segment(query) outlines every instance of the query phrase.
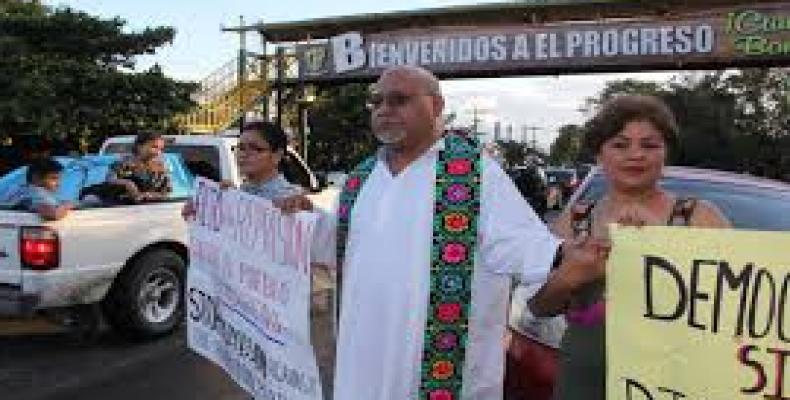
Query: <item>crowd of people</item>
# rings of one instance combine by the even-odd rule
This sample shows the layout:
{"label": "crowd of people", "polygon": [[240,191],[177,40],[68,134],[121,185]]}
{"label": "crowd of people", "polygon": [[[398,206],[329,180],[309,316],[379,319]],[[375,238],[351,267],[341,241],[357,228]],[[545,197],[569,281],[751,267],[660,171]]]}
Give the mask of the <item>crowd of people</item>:
{"label": "crowd of people", "polygon": [[[604,105],[587,125],[587,145],[593,150],[610,186],[604,198],[593,204],[582,204],[562,214],[549,229],[538,218],[501,169],[483,152],[459,148],[459,139],[444,135],[441,122],[444,100],[435,76],[415,67],[399,67],[385,71],[373,87],[370,103],[373,131],[383,147],[352,174],[352,202],[340,205],[338,219],[346,232],[338,236],[331,231],[324,238],[347,238],[345,254],[335,254],[342,277],[341,309],[334,391],[334,399],[393,399],[416,398],[441,399],[603,399],[605,395],[604,317],[605,313],[605,264],[611,247],[606,227],[611,221],[622,225],[683,225],[724,228],[730,225],[713,204],[676,195],[659,188],[658,181],[679,127],[669,109],[655,97],[621,96]],[[527,296],[518,297],[521,320],[553,324],[555,352],[549,343],[539,343],[506,328],[509,282],[514,276],[520,285],[533,287]],[[451,204],[458,213],[450,219],[444,211]],[[460,230],[460,235],[447,242],[448,231]],[[507,364],[501,338],[508,337]],[[445,257],[452,247],[458,257]],[[467,273],[452,274],[454,267]],[[471,180],[457,179],[471,173]]]}
{"label": "crowd of people", "polygon": [[[350,174],[336,209],[322,212],[315,237],[313,263],[338,271],[340,304],[333,398],[337,400],[467,399],[471,400],[522,399],[595,400],[605,398],[605,266],[611,247],[607,227],[611,223],[633,226],[664,225],[727,228],[730,223],[712,203],[667,192],[657,184],[679,128],[671,112],[658,98],[640,96],[618,96],[602,106],[586,126],[586,145],[593,151],[609,185],[604,197],[594,203],[578,204],[562,213],[549,228],[534,212],[499,165],[473,139],[445,133],[441,122],[445,105],[438,79],[425,69],[403,65],[386,70],[372,87],[369,103],[372,130],[382,146]],[[256,121],[243,126],[237,149],[237,163],[244,180],[239,190],[271,200],[288,212],[314,208],[301,188],[288,182],[278,170],[288,139],[277,125]],[[172,189],[161,157],[165,140],[154,134],[138,135],[131,155],[111,166],[106,182],[122,187],[131,202],[166,199]],[[26,188],[15,202],[51,221],[65,217],[74,206],[54,198],[62,166],[48,157],[29,165]],[[545,342],[521,329],[526,325],[547,326],[554,339]],[[194,206],[188,202],[182,212],[187,220],[195,214]],[[513,287],[519,295],[510,307]]]}
{"label": "crowd of people", "polygon": [[[624,95],[605,104],[587,125],[587,140],[610,185],[602,200],[589,204],[580,204],[562,214],[550,228],[544,225],[496,162],[470,138],[445,134],[441,122],[445,104],[437,78],[417,67],[396,67],[386,70],[372,88],[369,104],[372,130],[382,147],[350,174],[335,215],[327,216],[315,240],[324,251],[314,255],[314,262],[337,268],[340,279],[340,313],[333,395],[334,400],[370,399],[605,399],[605,266],[611,246],[607,229],[609,222],[627,226],[666,225],[727,228],[730,223],[713,204],[665,191],[657,184],[678,130],[673,114],[658,98]],[[519,320],[539,324],[559,320],[565,324],[553,328],[557,350],[507,327],[508,305],[513,281],[532,290],[519,298]]]}

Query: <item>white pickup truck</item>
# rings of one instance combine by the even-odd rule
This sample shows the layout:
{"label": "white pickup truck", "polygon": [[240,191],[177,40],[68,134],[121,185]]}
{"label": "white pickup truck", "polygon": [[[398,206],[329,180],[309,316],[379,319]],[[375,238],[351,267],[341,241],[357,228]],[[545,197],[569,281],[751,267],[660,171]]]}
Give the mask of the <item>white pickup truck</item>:
{"label": "white pickup truck", "polygon": [[[93,309],[102,311],[109,324],[120,332],[135,338],[149,338],[171,332],[182,319],[184,276],[188,264],[187,225],[182,219],[180,211],[189,192],[183,190],[170,200],[157,203],[76,209],[60,221],[44,222],[34,213],[0,209],[0,316],[16,316],[40,313],[56,316],[87,305]],[[234,153],[238,139],[234,136],[185,136],[166,136],[165,153],[176,153],[182,157],[172,157],[193,173],[213,179],[241,183]],[[283,171],[290,181],[302,185],[312,193],[319,192],[319,182],[298,155],[290,149],[284,160]],[[133,136],[109,138],[100,151],[102,155],[128,153],[132,146]]]}

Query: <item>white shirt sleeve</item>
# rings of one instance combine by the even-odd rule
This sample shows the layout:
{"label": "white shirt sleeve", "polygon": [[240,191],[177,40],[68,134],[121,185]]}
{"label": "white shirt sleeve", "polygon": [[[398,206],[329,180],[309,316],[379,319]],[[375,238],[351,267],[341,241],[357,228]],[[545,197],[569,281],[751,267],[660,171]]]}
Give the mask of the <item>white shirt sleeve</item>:
{"label": "white shirt sleeve", "polygon": [[535,213],[497,162],[484,154],[482,160],[481,210],[479,221],[479,253],[480,265],[490,272],[515,275],[524,283],[545,282],[560,242]]}
{"label": "white shirt sleeve", "polygon": [[529,301],[539,290],[542,286],[541,282],[527,285],[518,285],[515,289],[512,295],[511,308],[509,318],[509,326],[520,333],[555,349],[560,348],[562,337],[567,325],[564,316],[548,317],[536,317],[532,314],[527,305]]}

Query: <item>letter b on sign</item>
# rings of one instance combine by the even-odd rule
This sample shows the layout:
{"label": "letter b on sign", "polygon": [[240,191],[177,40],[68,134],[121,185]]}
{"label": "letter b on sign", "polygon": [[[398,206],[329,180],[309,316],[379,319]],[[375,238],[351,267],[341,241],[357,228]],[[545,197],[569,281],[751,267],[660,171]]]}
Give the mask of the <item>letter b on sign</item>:
{"label": "letter b on sign", "polygon": [[363,67],[366,59],[363,47],[363,38],[359,33],[353,32],[349,32],[332,38],[331,42],[336,73],[341,73],[357,69]]}

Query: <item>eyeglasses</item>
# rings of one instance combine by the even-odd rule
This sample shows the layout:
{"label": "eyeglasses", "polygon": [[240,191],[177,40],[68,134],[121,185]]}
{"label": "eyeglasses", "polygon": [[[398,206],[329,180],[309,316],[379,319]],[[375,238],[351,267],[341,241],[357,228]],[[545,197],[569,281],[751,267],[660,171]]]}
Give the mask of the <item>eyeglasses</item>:
{"label": "eyeglasses", "polygon": [[421,93],[408,94],[400,92],[394,91],[386,93],[375,92],[371,93],[367,101],[366,105],[369,110],[374,110],[379,108],[385,103],[394,108],[403,107],[415,97],[429,94]]}
{"label": "eyeglasses", "polygon": [[270,150],[272,149],[266,146],[260,146],[252,144],[240,143],[237,146],[237,150],[240,152],[255,152],[259,153],[272,151]]}

